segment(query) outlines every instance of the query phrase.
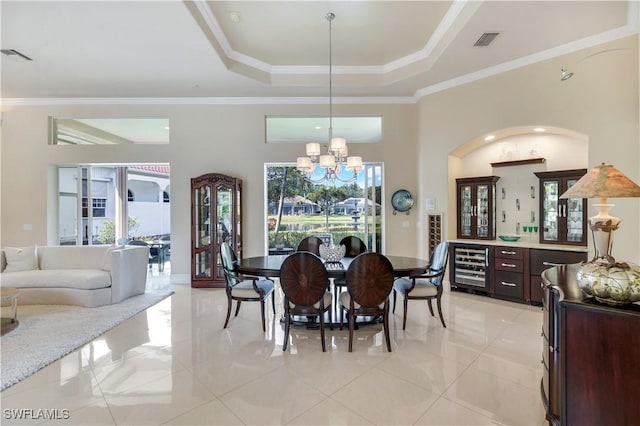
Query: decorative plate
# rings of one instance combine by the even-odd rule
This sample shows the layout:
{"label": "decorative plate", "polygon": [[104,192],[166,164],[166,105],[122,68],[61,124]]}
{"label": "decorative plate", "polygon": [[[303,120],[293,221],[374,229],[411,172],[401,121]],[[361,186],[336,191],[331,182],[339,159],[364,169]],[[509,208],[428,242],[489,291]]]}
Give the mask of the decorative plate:
{"label": "decorative plate", "polygon": [[394,210],[393,212],[394,216],[397,212],[404,212],[408,215],[410,210],[414,203],[413,197],[411,193],[407,190],[402,189],[394,192],[391,198],[391,203]]}
{"label": "decorative plate", "polygon": [[515,242],[519,240],[520,238],[520,236],[514,236],[504,235],[500,235],[499,238],[504,241],[511,242]]}

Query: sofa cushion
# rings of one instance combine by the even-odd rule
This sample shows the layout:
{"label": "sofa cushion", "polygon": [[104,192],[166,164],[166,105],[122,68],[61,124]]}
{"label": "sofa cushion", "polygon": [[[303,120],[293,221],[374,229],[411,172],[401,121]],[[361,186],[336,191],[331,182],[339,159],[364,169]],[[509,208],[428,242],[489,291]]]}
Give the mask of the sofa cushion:
{"label": "sofa cushion", "polygon": [[10,247],[6,247],[4,250],[6,261],[6,266],[3,272],[10,273],[22,271],[29,271],[38,269],[37,249],[35,245],[34,246],[18,248]]}
{"label": "sofa cushion", "polygon": [[52,270],[71,269],[102,269],[104,264],[105,254],[109,246],[105,245],[95,245],[93,246],[43,246],[38,248],[39,266],[41,270],[52,269]]}
{"label": "sofa cushion", "polygon": [[30,287],[45,288],[57,288],[62,287],[89,290],[111,287],[111,277],[109,272],[99,269],[67,269],[63,270],[49,269],[45,270],[22,271],[5,274],[1,274],[2,285],[8,287],[26,288]]}

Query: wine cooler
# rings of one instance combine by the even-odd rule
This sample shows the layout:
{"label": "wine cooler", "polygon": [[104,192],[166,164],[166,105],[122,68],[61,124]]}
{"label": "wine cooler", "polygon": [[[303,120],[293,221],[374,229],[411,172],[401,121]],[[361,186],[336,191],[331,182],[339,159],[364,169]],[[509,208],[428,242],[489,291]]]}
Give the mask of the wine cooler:
{"label": "wine cooler", "polygon": [[489,262],[490,250],[489,246],[475,245],[452,244],[451,251],[451,259],[450,278],[451,286],[486,292],[489,292]]}

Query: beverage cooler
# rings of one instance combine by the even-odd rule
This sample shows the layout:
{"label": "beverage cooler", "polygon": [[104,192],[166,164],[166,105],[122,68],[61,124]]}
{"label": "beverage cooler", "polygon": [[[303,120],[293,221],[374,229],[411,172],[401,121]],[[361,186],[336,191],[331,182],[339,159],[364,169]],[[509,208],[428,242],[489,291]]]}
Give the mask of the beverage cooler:
{"label": "beverage cooler", "polygon": [[452,243],[450,253],[450,280],[452,288],[461,288],[489,293],[490,271],[490,255],[491,251],[490,246],[471,244],[464,244]]}

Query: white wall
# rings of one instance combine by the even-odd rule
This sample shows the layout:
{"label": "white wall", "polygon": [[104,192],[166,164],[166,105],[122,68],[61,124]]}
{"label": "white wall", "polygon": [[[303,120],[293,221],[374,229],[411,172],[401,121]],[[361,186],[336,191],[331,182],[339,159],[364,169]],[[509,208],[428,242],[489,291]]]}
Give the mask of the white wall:
{"label": "white wall", "polygon": [[[304,145],[288,144],[264,144],[264,115],[310,115],[327,114],[327,105],[68,105],[10,106],[3,107],[2,137],[1,246],[14,246],[55,244],[50,228],[57,226],[57,206],[55,166],[61,164],[169,163],[171,168],[171,204],[172,274],[190,275],[190,228],[191,216],[190,179],[209,172],[225,173],[243,179],[244,256],[263,255],[265,226],[263,170],[265,162],[295,162],[295,158],[304,152]],[[363,156],[364,161],[384,162],[386,174],[385,187],[385,206],[391,193],[399,187],[417,191],[417,174],[415,105],[334,105],[334,115],[383,115],[383,143],[369,145],[350,144],[350,154]],[[171,143],[166,145],[47,146],[47,116],[118,117],[168,116],[171,124]],[[417,246],[416,215],[398,217],[386,214],[386,251],[400,255],[414,255]],[[33,225],[31,230],[22,230],[25,224]]]}

